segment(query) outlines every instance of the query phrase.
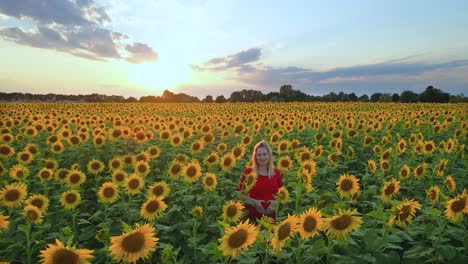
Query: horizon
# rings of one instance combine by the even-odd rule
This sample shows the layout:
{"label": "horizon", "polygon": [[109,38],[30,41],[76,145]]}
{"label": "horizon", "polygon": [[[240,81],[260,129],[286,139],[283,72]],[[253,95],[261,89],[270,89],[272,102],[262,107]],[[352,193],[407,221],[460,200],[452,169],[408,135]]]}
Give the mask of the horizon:
{"label": "horizon", "polygon": [[233,91],[256,90],[265,94],[278,91],[282,85],[289,84],[308,95],[321,96],[334,92],[369,96],[374,93],[399,93],[409,90],[419,94],[429,85],[454,95],[468,92],[468,38],[464,28],[468,23],[468,18],[464,13],[468,8],[467,1],[385,1],[339,2],[301,1],[290,3],[275,1],[260,1],[253,3],[245,1],[168,1],[136,1],[68,0],[14,1],[0,0],[0,54],[1,58],[0,91],[39,94],[98,94],[140,98],[142,96],[161,96],[164,90],[204,98],[208,95],[229,97]]}

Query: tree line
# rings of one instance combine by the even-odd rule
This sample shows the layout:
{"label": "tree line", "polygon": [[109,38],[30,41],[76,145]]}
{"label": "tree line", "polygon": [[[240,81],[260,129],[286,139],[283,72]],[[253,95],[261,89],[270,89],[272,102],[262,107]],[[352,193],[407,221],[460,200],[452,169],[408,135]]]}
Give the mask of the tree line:
{"label": "tree line", "polygon": [[270,92],[265,94],[257,90],[244,90],[232,92],[230,97],[226,98],[222,95],[215,97],[209,95],[201,100],[197,97],[188,95],[184,93],[174,93],[168,90],[164,91],[161,96],[143,96],[138,99],[131,96],[127,98],[115,95],[106,95],[94,93],[89,95],[42,94],[20,93],[19,92],[9,93],[0,92],[0,101],[13,102],[115,102],[170,103],[189,103],[193,102],[212,103],[237,102],[398,102],[407,103],[422,102],[449,103],[468,102],[468,98],[464,94],[452,95],[432,86],[428,86],[423,92],[419,94],[409,90],[404,91],[400,94],[396,93],[384,93],[376,92],[369,96],[365,94],[359,97],[354,93],[349,94],[342,92],[336,93],[332,92],[322,96],[309,95],[299,90],[293,89],[292,85],[281,85],[279,92]]}

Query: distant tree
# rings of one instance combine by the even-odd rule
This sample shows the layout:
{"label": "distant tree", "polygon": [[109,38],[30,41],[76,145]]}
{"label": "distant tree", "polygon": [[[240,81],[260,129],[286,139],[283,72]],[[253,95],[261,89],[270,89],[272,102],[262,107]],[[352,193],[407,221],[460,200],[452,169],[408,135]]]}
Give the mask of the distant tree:
{"label": "distant tree", "polygon": [[201,102],[209,103],[213,103],[213,97],[211,95],[207,95]]}
{"label": "distant tree", "polygon": [[392,102],[392,95],[389,93],[383,93],[379,98],[379,102]]}
{"label": "distant tree", "polygon": [[134,97],[130,97],[126,99],[125,102],[131,102],[129,103],[138,102],[138,100]]}
{"label": "distant tree", "polygon": [[383,93],[377,92],[373,94],[372,94],[370,98],[371,103],[372,102],[376,102],[379,101],[382,94]]}
{"label": "distant tree", "polygon": [[343,92],[340,92],[338,95],[338,101],[345,102],[350,101],[349,96]]}
{"label": "distant tree", "polygon": [[354,102],[358,101],[358,98],[356,94],[354,93],[350,93],[348,96],[349,100]]}
{"label": "distant tree", "polygon": [[414,93],[413,91],[407,90],[405,91],[403,91],[400,96],[400,102],[405,103],[410,103],[417,102],[418,100],[418,94]]}
{"label": "distant tree", "polygon": [[468,97],[465,97],[463,93],[456,95],[451,95],[449,101],[451,103],[455,103],[468,102]]}
{"label": "distant tree", "polygon": [[392,95],[392,102],[399,102],[400,97],[399,94],[395,93]]}
{"label": "distant tree", "polygon": [[369,96],[366,94],[364,94],[358,98],[358,101],[364,102],[368,102],[369,100]]}
{"label": "distant tree", "polygon": [[218,96],[217,96],[215,100],[217,104],[218,103],[222,103],[227,102],[227,99],[222,95]]}
{"label": "distant tree", "polygon": [[432,86],[428,86],[425,91],[420,94],[419,95],[419,101],[424,102],[431,102],[446,103],[450,100],[450,95],[447,93],[442,92],[440,89],[435,88]]}

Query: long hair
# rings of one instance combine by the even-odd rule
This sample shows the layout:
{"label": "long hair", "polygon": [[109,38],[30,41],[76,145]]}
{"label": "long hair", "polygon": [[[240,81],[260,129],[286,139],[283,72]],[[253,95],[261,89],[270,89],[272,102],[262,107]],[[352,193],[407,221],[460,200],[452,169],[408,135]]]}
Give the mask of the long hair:
{"label": "long hair", "polygon": [[273,155],[272,150],[268,143],[263,140],[259,142],[254,146],[252,157],[251,160],[253,171],[257,172],[258,174],[258,169],[259,165],[256,158],[257,151],[260,147],[266,149],[269,155],[269,160],[267,166],[267,174],[270,179],[273,175],[274,169]]}

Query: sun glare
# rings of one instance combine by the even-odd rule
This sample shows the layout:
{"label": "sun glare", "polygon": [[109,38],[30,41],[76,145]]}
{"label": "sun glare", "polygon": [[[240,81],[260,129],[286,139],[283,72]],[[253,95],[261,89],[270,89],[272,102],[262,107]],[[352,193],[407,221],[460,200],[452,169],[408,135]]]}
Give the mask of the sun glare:
{"label": "sun glare", "polygon": [[129,75],[131,79],[134,83],[161,90],[170,88],[176,84],[184,81],[188,78],[189,74],[189,67],[185,64],[172,61],[165,61],[161,59],[153,63],[133,64],[129,65]]}

